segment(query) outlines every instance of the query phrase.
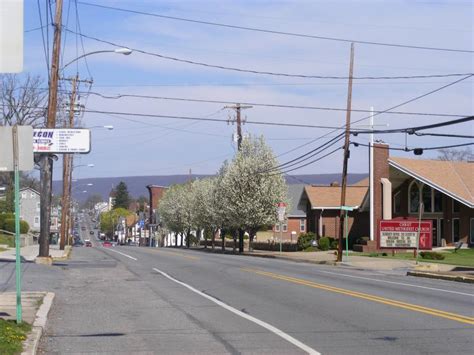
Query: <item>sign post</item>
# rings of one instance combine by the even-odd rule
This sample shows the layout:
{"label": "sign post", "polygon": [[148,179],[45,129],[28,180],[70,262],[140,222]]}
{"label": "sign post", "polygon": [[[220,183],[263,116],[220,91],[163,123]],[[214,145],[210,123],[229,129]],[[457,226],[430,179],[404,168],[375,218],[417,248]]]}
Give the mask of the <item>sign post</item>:
{"label": "sign post", "polygon": [[20,230],[20,208],[19,199],[20,195],[19,190],[19,171],[32,170],[34,166],[33,157],[33,151],[31,143],[33,134],[33,130],[31,126],[15,126],[11,127],[0,127],[0,142],[2,150],[0,157],[0,171],[14,171],[15,223],[15,249],[16,253],[15,264],[16,288],[16,320],[19,325],[22,321],[21,284],[21,279]]}
{"label": "sign post", "polygon": [[285,217],[285,213],[287,205],[283,202],[279,202],[277,206],[277,210],[280,230],[280,253],[282,253],[282,222],[284,221]]}
{"label": "sign post", "polygon": [[344,234],[346,242],[345,241],[346,251],[346,259],[347,259],[349,255],[348,250],[348,213],[349,211],[353,211],[353,207],[347,206],[341,206],[341,210],[344,211],[345,216],[344,221]]}

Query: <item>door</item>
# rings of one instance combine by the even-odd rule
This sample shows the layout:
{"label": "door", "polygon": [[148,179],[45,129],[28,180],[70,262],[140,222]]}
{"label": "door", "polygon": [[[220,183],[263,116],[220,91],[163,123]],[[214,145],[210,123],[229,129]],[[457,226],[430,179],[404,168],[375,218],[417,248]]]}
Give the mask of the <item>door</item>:
{"label": "door", "polygon": [[439,240],[439,235],[438,231],[439,231],[438,219],[432,219],[432,246],[435,247],[439,246],[440,245]]}

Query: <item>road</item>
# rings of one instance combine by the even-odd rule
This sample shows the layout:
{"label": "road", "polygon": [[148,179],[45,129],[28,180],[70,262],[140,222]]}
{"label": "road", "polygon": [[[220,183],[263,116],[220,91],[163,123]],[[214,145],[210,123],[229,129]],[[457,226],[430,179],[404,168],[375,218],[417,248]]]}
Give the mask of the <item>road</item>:
{"label": "road", "polygon": [[[471,354],[474,347],[474,286],[467,284],[407,277],[396,272],[383,273],[244,256],[213,254],[195,250],[126,247],[104,248],[97,243],[93,248],[74,248],[71,260],[48,267],[32,264],[24,268],[24,289],[50,289],[57,294],[40,349],[42,353],[139,353],[176,354],[267,353],[290,354],[306,353],[339,354],[417,354],[425,353],[449,354]],[[6,288],[15,287],[10,281],[5,283]],[[6,271],[12,265],[0,265]]]}

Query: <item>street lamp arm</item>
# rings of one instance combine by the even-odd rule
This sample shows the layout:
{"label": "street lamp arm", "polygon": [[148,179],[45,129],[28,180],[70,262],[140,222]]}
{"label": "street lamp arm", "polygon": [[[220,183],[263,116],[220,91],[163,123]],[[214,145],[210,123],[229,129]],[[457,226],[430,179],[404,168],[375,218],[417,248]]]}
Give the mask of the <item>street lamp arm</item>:
{"label": "street lamp arm", "polygon": [[87,56],[94,55],[92,54],[107,53],[117,53],[121,54],[128,55],[132,53],[132,50],[128,48],[117,48],[119,49],[111,50],[100,50],[87,53],[80,56],[76,58],[64,65],[62,69],[64,70],[66,67],[75,62]]}

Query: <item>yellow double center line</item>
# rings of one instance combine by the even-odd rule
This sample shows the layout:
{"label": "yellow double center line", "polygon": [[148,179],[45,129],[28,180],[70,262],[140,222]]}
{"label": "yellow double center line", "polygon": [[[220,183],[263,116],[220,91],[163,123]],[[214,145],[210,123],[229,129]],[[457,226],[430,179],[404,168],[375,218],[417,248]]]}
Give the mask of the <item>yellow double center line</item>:
{"label": "yellow double center line", "polygon": [[310,287],[346,295],[375,302],[422,313],[444,318],[471,325],[474,325],[474,318],[462,315],[408,303],[398,301],[364,293],[354,291],[335,287],[306,280],[259,270],[258,269],[242,268],[243,271],[249,272],[264,276]]}

